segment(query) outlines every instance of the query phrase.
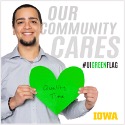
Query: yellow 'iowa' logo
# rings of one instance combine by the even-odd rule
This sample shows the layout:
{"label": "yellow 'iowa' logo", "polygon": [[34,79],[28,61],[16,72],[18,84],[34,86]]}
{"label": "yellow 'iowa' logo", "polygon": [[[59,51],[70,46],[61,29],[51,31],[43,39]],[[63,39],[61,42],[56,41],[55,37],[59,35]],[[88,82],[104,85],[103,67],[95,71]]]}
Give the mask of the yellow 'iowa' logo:
{"label": "yellow 'iowa' logo", "polygon": [[94,120],[118,120],[118,117],[116,112],[94,112]]}

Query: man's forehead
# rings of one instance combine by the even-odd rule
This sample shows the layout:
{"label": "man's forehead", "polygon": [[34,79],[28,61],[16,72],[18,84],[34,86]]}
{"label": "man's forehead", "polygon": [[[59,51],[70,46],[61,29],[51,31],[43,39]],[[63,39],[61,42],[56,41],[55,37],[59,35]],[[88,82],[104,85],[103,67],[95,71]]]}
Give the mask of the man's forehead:
{"label": "man's forehead", "polygon": [[36,9],[29,7],[25,8],[22,8],[18,10],[17,11],[15,15],[16,18],[30,18],[31,17],[38,18],[38,13]]}

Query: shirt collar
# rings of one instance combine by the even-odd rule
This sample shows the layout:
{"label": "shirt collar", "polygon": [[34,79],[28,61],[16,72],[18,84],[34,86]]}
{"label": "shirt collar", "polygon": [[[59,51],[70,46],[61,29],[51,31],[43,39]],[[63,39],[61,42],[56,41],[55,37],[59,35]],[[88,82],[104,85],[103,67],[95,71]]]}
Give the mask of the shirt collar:
{"label": "shirt collar", "polygon": [[34,61],[36,62],[40,60],[42,56],[46,56],[46,55],[42,48],[40,46],[40,49],[38,57],[36,57]]}
{"label": "shirt collar", "polygon": [[[20,54],[19,55],[18,47],[16,46],[10,55],[10,59],[18,57],[22,58]],[[36,58],[40,59],[42,56],[46,56],[46,55],[42,48],[40,46],[40,51],[38,57]]]}
{"label": "shirt collar", "polygon": [[16,46],[10,55],[10,59],[17,57],[21,57],[18,51],[17,47]]}

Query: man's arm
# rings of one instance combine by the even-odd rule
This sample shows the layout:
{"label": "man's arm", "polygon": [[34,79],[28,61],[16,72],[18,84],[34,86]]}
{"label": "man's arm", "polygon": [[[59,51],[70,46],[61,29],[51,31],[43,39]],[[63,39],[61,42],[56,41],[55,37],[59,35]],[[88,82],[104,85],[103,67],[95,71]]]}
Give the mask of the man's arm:
{"label": "man's arm", "polygon": [[68,119],[72,119],[77,118],[86,114],[89,110],[87,110],[87,108],[85,106],[85,99],[84,101],[80,101],[76,100],[73,102],[64,110],[63,111],[61,114],[63,115]]}
{"label": "man's arm", "polygon": [[20,87],[19,85],[16,91],[14,96],[9,100],[10,99],[4,100],[4,94],[2,97],[2,102],[1,106],[2,104],[1,113],[1,119],[4,119],[12,115],[15,108],[21,105],[28,99],[33,99],[33,95],[36,94],[36,90],[27,85],[21,85]]}
{"label": "man's arm", "polygon": [[79,94],[84,94],[85,98],[87,99],[83,101],[78,101],[76,100],[67,107],[62,113],[67,119],[73,119],[81,116],[85,114],[94,107],[95,104],[98,96],[98,92],[96,88],[91,86],[87,86],[85,87],[81,88],[80,87]]}
{"label": "man's arm", "polygon": [[1,120],[2,120],[12,115],[14,113],[9,109],[8,102],[9,98],[8,100],[2,100],[1,105]]}

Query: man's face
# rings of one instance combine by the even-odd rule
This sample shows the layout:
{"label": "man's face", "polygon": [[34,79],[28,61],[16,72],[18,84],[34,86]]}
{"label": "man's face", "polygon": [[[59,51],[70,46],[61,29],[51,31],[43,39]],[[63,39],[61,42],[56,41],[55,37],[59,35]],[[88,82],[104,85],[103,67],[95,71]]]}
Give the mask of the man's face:
{"label": "man's face", "polygon": [[34,41],[35,40],[36,40],[38,44],[39,39],[39,36],[42,29],[42,27],[39,20],[37,11],[33,8],[27,7],[29,8],[24,8],[17,10],[15,17],[14,31],[14,35],[15,33],[17,37],[19,42],[22,44],[22,42],[26,43],[22,45],[28,44],[26,45],[31,45],[35,44]]}

